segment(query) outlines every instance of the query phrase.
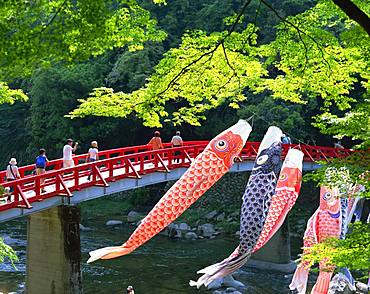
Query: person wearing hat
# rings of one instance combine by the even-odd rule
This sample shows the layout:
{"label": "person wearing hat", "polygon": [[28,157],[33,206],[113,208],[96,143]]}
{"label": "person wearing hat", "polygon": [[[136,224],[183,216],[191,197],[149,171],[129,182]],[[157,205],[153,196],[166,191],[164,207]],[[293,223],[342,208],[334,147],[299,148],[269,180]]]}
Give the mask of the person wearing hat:
{"label": "person wearing hat", "polygon": [[[17,162],[16,158],[11,158],[7,167],[6,172],[6,176],[7,182],[10,182],[15,180],[19,178],[20,178],[20,174],[17,166]],[[13,187],[11,187],[10,192],[13,192]]]}
{"label": "person wearing hat", "polygon": [[127,288],[127,294],[134,294],[134,290],[133,286],[129,285]]}
{"label": "person wearing hat", "polygon": [[69,167],[73,167],[74,166],[74,162],[72,158],[72,153],[76,151],[78,144],[78,142],[76,142],[74,147],[72,147],[73,145],[73,140],[68,138],[67,143],[63,148],[63,168]]}
{"label": "person wearing hat", "polygon": [[[91,146],[88,151],[86,159],[86,162],[94,162],[98,160],[99,160],[98,149],[98,145],[97,141],[92,141],[91,144]],[[90,180],[91,174],[91,172],[88,177],[88,180]]]}

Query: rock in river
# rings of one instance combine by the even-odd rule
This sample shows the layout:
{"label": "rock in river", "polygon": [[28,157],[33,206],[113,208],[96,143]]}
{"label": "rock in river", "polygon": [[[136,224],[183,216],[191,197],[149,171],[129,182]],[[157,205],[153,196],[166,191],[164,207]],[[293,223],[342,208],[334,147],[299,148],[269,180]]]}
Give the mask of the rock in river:
{"label": "rock in river", "polygon": [[122,225],[123,223],[122,221],[116,220],[110,220],[106,222],[106,226],[113,226]]}
{"label": "rock in river", "polygon": [[198,237],[196,233],[192,232],[187,232],[185,235],[185,239],[190,240],[196,240]]}
{"label": "rock in river", "polygon": [[198,233],[201,235],[205,237],[210,237],[216,232],[214,226],[211,224],[208,223],[198,226]]}
{"label": "rock in river", "polygon": [[130,211],[127,216],[127,221],[130,222],[135,223],[141,220],[144,217],[141,214],[135,211]]}

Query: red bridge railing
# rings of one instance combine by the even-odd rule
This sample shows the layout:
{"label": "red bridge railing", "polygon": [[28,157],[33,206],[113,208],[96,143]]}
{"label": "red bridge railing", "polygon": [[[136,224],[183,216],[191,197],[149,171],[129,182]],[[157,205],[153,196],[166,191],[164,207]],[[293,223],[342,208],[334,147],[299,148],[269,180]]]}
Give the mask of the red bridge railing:
{"label": "red bridge railing", "polygon": [[[75,167],[67,168],[62,168],[63,162],[62,158],[48,162],[47,171],[44,175],[32,175],[35,165],[24,166],[19,168],[21,178],[10,182],[5,182],[5,171],[0,171],[0,182],[3,187],[9,187],[13,190],[10,202],[0,204],[0,211],[16,208],[32,208],[32,202],[41,201],[53,197],[72,197],[72,192],[93,186],[107,186],[111,182],[126,178],[139,178],[143,175],[159,171],[168,172],[173,169],[189,166],[192,159],[202,152],[209,141],[188,141],[181,147],[171,148],[170,143],[164,144],[164,149],[152,151],[150,146],[146,145],[127,147],[103,151],[99,152],[99,161],[88,163],[83,163],[87,155],[83,154],[74,157]],[[346,149],[339,149],[327,147],[302,145],[283,145],[282,157],[284,157],[290,148],[300,148],[304,154],[304,162],[326,161],[332,158],[340,158],[349,156],[353,151]],[[243,161],[252,160],[256,157],[260,142],[247,142],[240,155]],[[91,175],[91,180],[87,180],[87,175]]]}

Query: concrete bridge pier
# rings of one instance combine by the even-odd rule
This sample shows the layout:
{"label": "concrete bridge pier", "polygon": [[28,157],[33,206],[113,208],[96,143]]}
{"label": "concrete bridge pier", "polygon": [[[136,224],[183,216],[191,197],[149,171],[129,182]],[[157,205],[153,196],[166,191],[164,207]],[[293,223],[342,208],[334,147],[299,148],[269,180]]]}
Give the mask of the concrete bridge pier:
{"label": "concrete bridge pier", "polygon": [[264,270],[271,270],[283,272],[288,273],[294,272],[296,265],[291,259],[290,240],[288,218],[286,218],[285,222],[265,246],[252,255],[251,259],[248,261],[247,266],[256,268]]}
{"label": "concrete bridge pier", "polygon": [[42,293],[49,294],[78,294],[83,293],[82,286],[82,279],[80,265],[81,258],[79,225],[80,217],[80,209],[75,206],[58,206],[30,215],[28,221],[27,242],[28,240],[27,250],[26,293],[31,294],[38,294]]}

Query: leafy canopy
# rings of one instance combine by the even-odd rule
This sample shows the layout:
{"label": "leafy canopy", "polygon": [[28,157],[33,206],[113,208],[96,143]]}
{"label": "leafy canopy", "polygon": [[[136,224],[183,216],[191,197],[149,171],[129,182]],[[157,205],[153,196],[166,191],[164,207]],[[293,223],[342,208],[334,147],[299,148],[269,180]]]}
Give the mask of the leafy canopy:
{"label": "leafy canopy", "polygon": [[[246,98],[247,91],[254,93],[270,93],[274,98],[304,104],[313,99],[321,100],[323,115],[317,117],[317,126],[332,134],[343,120],[340,116],[343,111],[347,112],[362,97],[355,99],[351,93],[356,86],[364,93],[368,92],[370,60],[369,56],[370,48],[369,36],[352,21],[330,1],[321,1],[314,7],[294,17],[289,17],[278,25],[276,39],[267,44],[259,45],[256,25],[240,23],[241,18],[231,18],[227,19],[231,28],[245,27],[238,32],[230,29],[226,31],[207,34],[201,31],[189,32],[183,36],[181,45],[168,51],[160,62],[144,87],[131,93],[117,92],[109,88],[98,88],[93,91],[88,99],[82,99],[80,107],[70,113],[71,117],[83,117],[89,115],[124,117],[134,114],[142,119],[145,125],[157,128],[170,119],[175,125],[184,122],[198,126],[208,110],[215,108],[226,102],[232,107],[238,108]],[[357,137],[363,139],[368,138],[368,125],[359,114],[363,110],[357,107],[352,114],[361,120],[363,131]],[[367,12],[370,6],[362,3],[362,8]],[[347,135],[354,136],[354,129]],[[333,113],[329,120],[327,113]]]}
{"label": "leafy canopy", "polygon": [[[12,93],[3,82],[10,82],[15,78],[28,76],[36,69],[47,66],[59,61],[70,63],[86,60],[92,56],[98,56],[109,50],[126,46],[131,50],[141,49],[144,43],[150,40],[155,41],[162,41],[167,34],[156,28],[156,20],[152,19],[149,12],[141,7],[135,0],[84,0],[74,1],[70,0],[38,1],[14,0],[3,2],[0,6],[0,38],[2,42],[0,48],[0,96],[0,102],[6,102],[18,99],[24,100],[22,93]],[[157,4],[165,1],[157,0]]]}

